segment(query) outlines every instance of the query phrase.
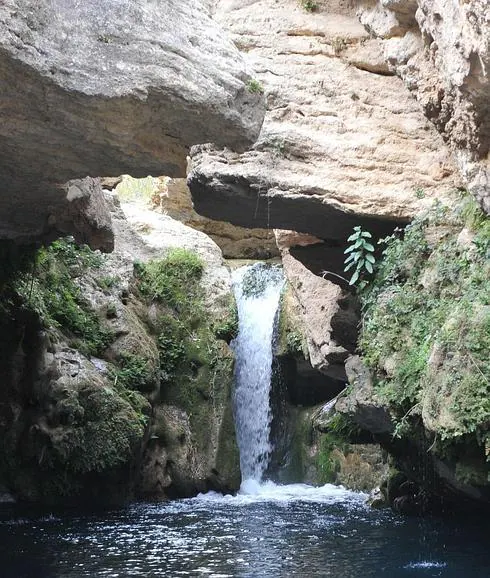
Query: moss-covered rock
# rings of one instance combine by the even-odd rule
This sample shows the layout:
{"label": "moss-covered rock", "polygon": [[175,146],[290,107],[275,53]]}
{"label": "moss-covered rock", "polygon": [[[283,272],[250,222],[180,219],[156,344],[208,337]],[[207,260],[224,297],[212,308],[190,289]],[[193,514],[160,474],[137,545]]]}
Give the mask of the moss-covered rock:
{"label": "moss-covered rock", "polygon": [[[49,247],[20,253],[14,246],[2,247],[6,264],[1,276],[0,339],[0,374],[5,377],[0,412],[0,481],[19,499],[40,502],[72,502],[88,497],[106,502],[126,500],[134,495],[134,486],[145,487],[143,477],[160,480],[149,494],[159,497],[192,494],[205,489],[232,489],[239,483],[238,456],[231,413],[231,389],[234,359],[226,343],[216,337],[216,317],[206,304],[201,279],[205,263],[193,252],[179,249],[169,251],[163,259],[138,265],[134,271],[132,259],[121,252],[105,256],[61,239]],[[166,455],[166,483],[160,482],[161,457]]]}
{"label": "moss-covered rock", "polygon": [[[171,413],[184,415],[188,432],[179,436],[180,444],[168,445],[165,432],[155,432],[150,461],[158,454],[161,467],[167,471],[165,493],[172,496],[184,496],[208,489],[237,489],[239,482],[239,469],[233,422],[231,420],[231,393],[234,359],[230,349],[216,330],[216,321],[206,308],[204,290],[200,282],[204,264],[195,255],[185,250],[172,250],[164,259],[139,266],[137,272],[137,289],[155,308],[151,325],[159,348],[162,385],[157,404],[157,416]],[[142,479],[142,491],[147,495],[158,495],[161,490],[150,480]],[[182,459],[182,451],[193,459]],[[166,407],[163,413],[158,409]]]}
{"label": "moss-covered rock", "polygon": [[[450,496],[456,494],[490,502],[490,220],[468,197],[456,201],[452,208],[437,205],[432,211],[414,221],[401,236],[393,236],[387,240],[383,258],[373,282],[363,296],[363,322],[360,345],[363,360],[371,369],[375,392],[395,421],[395,435],[400,442],[396,450],[396,439],[391,449],[399,456],[399,464],[409,476],[424,484],[425,473],[417,465],[417,447],[429,455],[431,475],[439,480],[440,491]],[[412,447],[407,456],[408,443]]]}

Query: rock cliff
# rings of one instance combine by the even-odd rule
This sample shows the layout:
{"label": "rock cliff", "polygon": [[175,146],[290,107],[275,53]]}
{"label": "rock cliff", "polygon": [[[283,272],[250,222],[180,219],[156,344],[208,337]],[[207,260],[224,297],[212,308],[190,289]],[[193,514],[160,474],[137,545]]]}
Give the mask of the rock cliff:
{"label": "rock cliff", "polygon": [[250,76],[238,51],[209,14],[209,4],[200,0],[146,2],[139,0],[112,0],[101,2],[7,0],[0,5],[0,77],[3,85],[0,100],[0,177],[2,188],[0,202],[0,237],[25,242],[36,237],[71,233],[97,247],[111,249],[112,241],[108,216],[98,183],[91,180],[67,184],[75,179],[129,173],[136,176],[157,175],[185,176],[186,156],[191,145],[210,141],[241,150],[254,143],[263,118],[263,96],[250,89]]}
{"label": "rock cliff", "polygon": [[114,208],[112,215],[116,236],[116,249],[109,256],[78,247],[68,240],[58,240],[50,247],[36,251],[1,243],[3,263],[0,279],[0,368],[4,389],[0,411],[0,480],[18,500],[49,503],[77,502],[87,499],[104,503],[124,501],[137,495],[159,499],[192,495],[208,489],[227,491],[238,487],[240,475],[231,404],[233,357],[225,339],[230,339],[234,317],[229,273],[223,265],[220,249],[207,237],[169,218],[140,210],[132,213],[132,222],[145,224],[141,236],[130,228],[120,209]]}
{"label": "rock cliff", "polygon": [[395,458],[396,463],[411,479],[433,494],[447,498],[457,503],[463,499],[475,500],[488,506],[490,502],[490,443],[489,363],[490,331],[489,283],[490,275],[490,220],[471,198],[455,201],[453,208],[440,206],[413,222],[407,229],[403,239],[392,237],[374,279],[363,294],[363,319],[359,349],[363,359],[351,358],[346,367],[351,387],[347,395],[336,403],[337,409],[353,417],[360,426],[374,433]]}
{"label": "rock cliff", "polygon": [[453,2],[446,0],[413,0],[406,2],[396,0],[362,1],[359,10],[360,20],[373,36],[379,39],[386,59],[417,99],[427,117],[434,125],[452,150],[458,166],[469,188],[486,210],[490,213],[490,79],[490,12],[487,0],[468,0],[464,2]]}
{"label": "rock cliff", "polygon": [[354,223],[382,233],[388,229],[382,222],[407,222],[428,199],[443,195],[458,183],[455,165],[436,130],[425,118],[418,104],[384,62],[381,42],[371,38],[359,22],[353,9],[340,2],[318,2],[319,10],[308,13],[294,0],[257,0],[246,4],[223,0],[217,3],[215,16],[231,34],[234,41],[257,72],[267,103],[267,113],[260,137],[252,149],[241,155],[204,146],[193,149],[189,184],[196,209],[201,214],[240,225],[289,229],[313,234],[323,239],[345,239]]}

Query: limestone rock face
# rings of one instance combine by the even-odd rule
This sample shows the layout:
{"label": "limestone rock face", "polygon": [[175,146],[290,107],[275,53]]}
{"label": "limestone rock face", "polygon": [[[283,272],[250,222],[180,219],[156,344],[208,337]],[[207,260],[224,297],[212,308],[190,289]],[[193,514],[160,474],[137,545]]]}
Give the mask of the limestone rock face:
{"label": "limestone rock face", "polygon": [[[199,255],[206,265],[203,274],[202,283],[206,291],[207,305],[215,311],[227,306],[231,290],[231,277],[229,271],[224,263],[221,251],[217,245],[205,234],[191,228],[168,216],[160,214],[134,203],[127,203],[121,205],[126,219],[138,235],[130,241],[126,238],[116,242],[116,249],[136,256],[140,250],[144,261],[150,258],[161,258],[169,249],[179,247],[191,250]],[[125,228],[125,219],[121,223],[121,228]]]}
{"label": "limestone rock face", "polygon": [[[13,269],[5,282],[5,274],[11,264],[7,248],[28,253],[26,248],[1,245],[6,265],[2,270],[2,309],[0,313],[0,371],[4,388],[0,410],[0,488],[5,486],[18,500],[49,503],[90,501],[121,502],[137,494],[155,498],[193,495],[204,490],[231,491],[240,484],[238,449],[236,445],[231,402],[234,357],[226,342],[219,337],[215,325],[224,323],[232,302],[230,274],[223,264],[220,249],[204,235],[164,216],[157,223],[147,222],[141,213],[135,221],[144,223],[144,235],[132,230],[115,200],[107,196],[116,235],[115,251],[107,255],[76,247],[66,239],[36,253],[38,265],[36,272]],[[187,347],[195,348],[172,374],[166,359],[177,349],[183,354],[185,337],[164,330],[187,321],[174,316],[170,296],[164,301],[152,298],[139,289],[141,279],[135,271],[135,260],[144,263],[152,259],[162,259],[171,248],[179,246],[199,253],[205,268],[195,307],[206,311],[185,325]]]}
{"label": "limestone rock face", "polygon": [[253,149],[243,154],[207,147],[197,147],[192,150],[189,183],[196,211],[211,218],[227,220],[239,225],[290,229],[329,239],[345,239],[354,224],[361,224],[366,228],[383,228],[379,221],[405,222],[425,203],[455,186],[458,180],[454,163],[436,130],[427,120],[399,78],[392,75],[383,59],[380,41],[371,40],[351,9],[342,8],[340,3],[321,3],[319,12],[305,12],[296,0],[257,0],[244,3],[222,0],[217,5],[216,17],[231,33],[236,44],[256,71],[265,93],[268,108],[261,134]]}
{"label": "limestone rock face", "polygon": [[318,276],[307,269],[303,264],[288,253],[283,253],[282,258],[285,275],[291,288],[298,306],[306,339],[310,361],[313,368],[332,378],[340,380],[345,379],[344,363],[349,354],[355,347],[357,328],[357,315],[354,307],[342,290],[340,286]]}
{"label": "limestone rock face", "polygon": [[[224,491],[236,490],[240,482],[239,459],[233,420],[231,391],[233,378],[234,357],[227,344],[220,341],[218,358],[212,369],[204,364],[197,369],[196,379],[161,385],[158,397],[154,399],[150,438],[143,457],[141,475],[137,490],[139,494],[156,499],[171,497],[188,497],[207,490]],[[109,259],[119,254],[125,259],[145,261],[161,258],[172,248],[185,248],[198,254],[205,265],[201,282],[204,289],[206,306],[214,319],[221,321],[227,316],[232,298],[230,273],[224,262],[220,249],[208,236],[164,215],[159,214],[136,203],[124,203],[120,212],[116,207],[113,214],[116,232],[116,249]],[[148,312],[150,322],[159,314],[156,309]]]}
{"label": "limestone rock face", "polygon": [[0,178],[2,185],[0,208],[0,236],[23,240],[68,228],[57,226],[61,215],[77,211],[70,193],[60,185],[74,179],[128,173],[138,176],[153,174],[184,176],[189,147],[197,143],[214,142],[241,150],[252,144],[258,134],[264,113],[263,96],[247,87],[250,79],[244,61],[231,42],[209,15],[209,3],[198,0],[160,0],[150,3],[140,0],[111,0],[104,2],[6,0],[0,4],[0,76],[2,87],[0,98]]}
{"label": "limestone rock face", "polygon": [[186,183],[185,179],[167,179],[167,183],[160,190],[160,207],[164,213],[192,228],[201,231],[210,237],[220,248],[225,258],[234,259],[267,259],[278,255],[273,229],[263,229],[239,227],[226,222],[209,219],[198,214],[193,208],[191,195]]}
{"label": "limestone rock face", "polygon": [[335,408],[338,412],[347,414],[362,428],[376,434],[391,434],[394,430],[394,424],[388,408],[377,396],[372,383],[372,379],[369,371],[358,356],[351,356],[347,361],[345,367],[350,384],[353,386],[353,390],[349,395],[340,397],[336,403]]}
{"label": "limestone rock face", "polygon": [[372,34],[382,39],[386,58],[420,103],[427,118],[431,121],[454,152],[457,164],[469,188],[479,200],[486,211],[490,212],[490,82],[489,78],[490,62],[490,13],[487,0],[467,0],[463,2],[454,2],[447,0],[413,0],[406,2],[380,0],[376,2],[362,1],[359,12],[360,20]]}

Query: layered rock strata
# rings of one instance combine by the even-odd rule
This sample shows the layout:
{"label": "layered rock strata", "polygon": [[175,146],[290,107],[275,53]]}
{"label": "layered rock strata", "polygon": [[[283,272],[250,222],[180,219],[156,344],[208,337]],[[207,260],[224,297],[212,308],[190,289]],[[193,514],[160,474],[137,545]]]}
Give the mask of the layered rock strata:
{"label": "layered rock strata", "polygon": [[487,0],[470,0],[458,3],[445,0],[412,0],[408,2],[386,0],[372,1],[362,1],[359,10],[360,20],[382,45],[386,60],[418,100],[426,116],[433,124],[453,151],[458,166],[469,188],[487,212],[490,212],[490,81],[490,12]]}
{"label": "layered rock strata", "polygon": [[[131,174],[136,176],[157,175],[185,176],[188,148],[196,143],[212,142],[242,150],[253,143],[259,131],[263,116],[263,97],[249,88],[250,78],[243,59],[231,42],[209,15],[209,4],[200,0],[153,2],[111,0],[107,2],[36,2],[28,0],[8,0],[0,5],[0,75],[2,82],[0,102],[0,178],[2,185],[0,204],[0,236],[25,242],[33,238],[70,232],[105,249],[111,249],[112,241],[106,222],[108,213],[98,200],[103,216],[93,218],[92,195],[100,196],[100,188],[91,181],[77,186],[77,192],[63,183],[88,176]],[[85,220],[81,231],[78,220]]]}
{"label": "layered rock strata", "polygon": [[276,245],[275,235],[273,229],[266,229],[239,227],[227,222],[209,219],[198,214],[193,207],[191,195],[186,183],[185,179],[160,179],[162,185],[157,192],[159,209],[164,213],[192,228],[201,231],[210,237],[221,249],[224,257],[230,259],[267,259],[278,256],[279,252]]}
{"label": "layered rock strata", "polygon": [[384,233],[397,223],[408,221],[424,203],[454,187],[458,181],[454,163],[433,126],[427,121],[399,78],[391,74],[383,59],[380,41],[371,39],[351,9],[342,8],[338,3],[321,3],[319,11],[307,14],[295,0],[259,0],[242,4],[225,0],[218,3],[215,17],[230,31],[235,42],[255,69],[266,96],[268,110],[259,140],[251,150],[241,155],[209,146],[193,148],[189,183],[196,211],[207,216],[241,225],[290,229],[313,234],[323,239],[345,239],[354,224]]}

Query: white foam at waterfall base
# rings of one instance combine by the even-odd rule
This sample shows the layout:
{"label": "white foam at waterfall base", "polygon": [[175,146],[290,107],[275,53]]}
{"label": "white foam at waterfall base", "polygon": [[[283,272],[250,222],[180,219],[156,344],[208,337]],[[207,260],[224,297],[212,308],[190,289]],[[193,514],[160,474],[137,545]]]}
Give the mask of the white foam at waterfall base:
{"label": "white foam at waterfall base", "polygon": [[204,502],[216,502],[221,503],[225,502],[239,506],[263,502],[289,503],[296,502],[305,502],[329,504],[336,504],[340,503],[360,506],[365,505],[367,494],[348,490],[343,487],[330,484],[318,487],[298,483],[296,484],[280,485],[270,481],[261,483],[255,480],[249,479],[242,482],[239,493],[235,495],[224,495],[214,492],[209,492],[205,494],[200,494],[193,500]]}
{"label": "white foam at waterfall base", "polygon": [[272,341],[274,321],[283,284],[282,271],[280,267],[259,263],[236,270],[233,275],[233,283],[237,303],[239,322],[239,333],[233,344],[236,358],[235,375],[235,419],[238,445],[240,453],[240,463],[243,480],[251,479],[260,482],[267,467],[272,448],[270,444],[270,424],[271,420],[270,397],[270,387],[272,364]]}

